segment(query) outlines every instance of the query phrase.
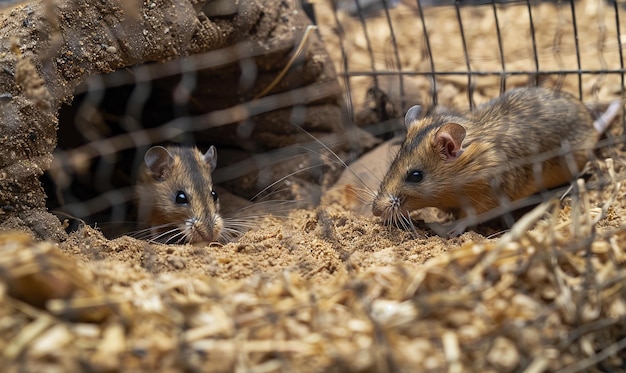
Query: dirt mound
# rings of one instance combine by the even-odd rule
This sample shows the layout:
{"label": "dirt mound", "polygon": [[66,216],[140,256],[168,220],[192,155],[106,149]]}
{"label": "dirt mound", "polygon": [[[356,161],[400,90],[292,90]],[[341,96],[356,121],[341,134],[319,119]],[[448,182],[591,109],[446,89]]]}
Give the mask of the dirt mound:
{"label": "dirt mound", "polygon": [[[588,179],[577,182],[564,200],[547,199],[506,231],[484,227],[447,240],[420,226],[414,233],[387,226],[369,215],[360,177],[347,176],[323,196],[321,206],[272,215],[262,205],[251,221],[254,227],[235,242],[202,246],[152,244],[126,236],[108,240],[97,227],[85,225],[67,235],[57,218],[47,212],[39,177],[51,164],[60,107],[74,95],[94,93],[93,82],[126,84],[128,66],[153,62],[131,71],[141,78],[142,71],[170,93],[179,82],[168,78],[192,64],[201,72],[194,79],[207,89],[187,91],[192,114],[199,118],[198,140],[212,143],[214,133],[224,148],[235,145],[261,157],[279,154],[271,167],[290,172],[311,167],[300,158],[283,158],[309,136],[287,124],[297,118],[312,135],[348,153],[350,140],[363,139],[368,148],[376,142],[368,135],[345,136],[341,115],[340,87],[323,45],[315,34],[302,45],[309,21],[289,2],[242,1],[234,11],[230,1],[187,2],[162,0],[142,2],[27,2],[4,9],[0,26],[0,84],[7,92],[0,92],[0,225],[0,360],[7,371],[259,371],[346,372],[479,371],[483,372],[617,370],[624,368],[626,309],[626,211],[622,127],[615,125],[590,164]],[[111,126],[91,127],[93,137],[61,152],[60,175],[66,166],[89,171],[88,160],[126,147],[131,150],[168,137],[180,118],[168,118],[155,127],[105,136]],[[337,67],[346,60],[371,63],[366,41],[357,31],[365,22],[349,18],[319,4],[319,27]],[[440,102],[460,106],[474,86],[478,101],[497,94],[502,85],[493,76],[467,88],[467,76],[437,75]],[[332,184],[328,174],[343,170],[322,146],[318,148],[324,167],[288,191],[297,193],[312,183],[320,194]],[[403,3],[390,14],[396,25],[405,24],[402,50],[415,50],[417,12]],[[351,170],[357,175],[369,175],[367,192],[372,193],[389,150],[383,147]],[[466,33],[471,49],[485,54],[477,60],[495,62],[487,26]],[[365,99],[369,80],[359,76],[360,83],[346,86],[355,110],[365,108],[362,124],[382,118],[370,114]],[[424,10],[437,31],[459,30],[455,8]],[[440,40],[434,48],[441,57],[437,70],[459,69],[458,57],[442,58],[464,48],[456,41]],[[377,30],[369,42],[381,54],[387,41],[386,16],[366,21]],[[412,98],[429,106],[431,89],[425,76],[416,82]],[[243,66],[253,60],[258,69],[258,84],[240,86]],[[403,67],[420,69],[429,62],[420,49]],[[459,12],[484,20],[493,8],[464,8]],[[595,12],[591,21],[578,29],[581,35],[612,14]],[[334,21],[344,26],[343,45],[331,40]],[[245,196],[260,188],[241,179],[234,183]],[[562,12],[561,8],[542,3],[533,9],[544,15]],[[551,31],[558,17],[545,16],[536,21]],[[505,18],[522,23],[527,20],[504,6]],[[81,131],[63,125],[60,142]],[[520,58],[521,69],[532,72],[534,61]],[[606,84],[601,97],[615,97],[614,85]],[[172,106],[155,104],[155,119]],[[388,114],[401,112],[402,103],[394,100]],[[584,80],[585,95],[593,90],[595,80]],[[222,74],[232,85],[215,83]],[[246,127],[246,120],[255,114],[254,126]],[[517,74],[509,83],[522,84]],[[211,109],[195,104],[213,102]]]}

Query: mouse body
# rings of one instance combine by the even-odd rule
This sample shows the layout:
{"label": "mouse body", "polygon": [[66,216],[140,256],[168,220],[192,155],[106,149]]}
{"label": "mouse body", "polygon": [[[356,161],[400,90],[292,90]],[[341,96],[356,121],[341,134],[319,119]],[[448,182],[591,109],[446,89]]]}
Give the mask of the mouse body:
{"label": "mouse body", "polygon": [[206,243],[218,241],[223,228],[223,220],[219,213],[219,198],[214,190],[211,175],[217,164],[216,148],[212,145],[204,154],[194,147],[171,146],[166,148],[161,146],[154,146],[145,153],[144,160],[138,175],[138,180],[135,190],[140,228],[150,230],[152,240],[165,243]]}
{"label": "mouse body", "polygon": [[621,103],[615,101],[604,116],[595,121],[590,110],[572,95],[539,87],[514,89],[465,113],[439,108],[420,119],[422,109],[417,105],[408,110],[405,117],[406,137],[382,182],[373,202],[372,213],[389,222],[397,222],[408,217],[411,211],[426,207],[435,207],[450,213],[456,218],[484,213],[507,201],[514,201],[569,182],[580,173],[597,141],[621,107]]}

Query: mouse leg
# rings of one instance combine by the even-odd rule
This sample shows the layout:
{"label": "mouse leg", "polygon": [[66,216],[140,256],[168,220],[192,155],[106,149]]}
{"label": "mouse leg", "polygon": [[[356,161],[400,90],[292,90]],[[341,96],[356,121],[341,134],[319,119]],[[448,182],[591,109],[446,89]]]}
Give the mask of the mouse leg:
{"label": "mouse leg", "polygon": [[444,224],[436,222],[425,223],[426,226],[437,235],[443,238],[451,238],[456,237],[464,233],[468,226],[465,220],[461,219],[453,222]]}
{"label": "mouse leg", "polygon": [[451,223],[449,228],[450,228],[448,232],[447,233],[448,238],[451,238],[459,236],[465,232],[467,230],[468,226],[467,222],[464,220],[459,220],[459,221]]}
{"label": "mouse leg", "polygon": [[428,222],[430,223],[425,223],[426,227],[436,234],[437,235],[443,238],[448,238],[448,233],[450,224],[443,224],[436,222]]}

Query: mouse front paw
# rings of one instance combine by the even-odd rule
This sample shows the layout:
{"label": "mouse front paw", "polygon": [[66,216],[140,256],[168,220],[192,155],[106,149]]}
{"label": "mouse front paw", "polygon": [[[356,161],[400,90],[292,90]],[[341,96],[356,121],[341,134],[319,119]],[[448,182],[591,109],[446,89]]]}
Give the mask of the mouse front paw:
{"label": "mouse front paw", "polygon": [[458,220],[450,223],[443,224],[435,222],[426,223],[426,226],[432,231],[439,236],[443,238],[453,238],[459,236],[464,233],[467,228],[467,224],[462,220]]}

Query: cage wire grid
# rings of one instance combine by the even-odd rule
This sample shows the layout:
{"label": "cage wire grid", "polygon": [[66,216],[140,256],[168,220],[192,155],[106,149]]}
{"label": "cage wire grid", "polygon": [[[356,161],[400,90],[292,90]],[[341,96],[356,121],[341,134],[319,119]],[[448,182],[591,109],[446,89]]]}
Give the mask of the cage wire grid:
{"label": "cage wire grid", "polygon": [[[355,33],[367,50],[366,56],[368,63],[359,63],[357,68],[350,60],[351,56],[342,49],[343,63],[342,75],[347,79],[353,77],[370,77],[377,84],[377,77],[390,76],[427,76],[430,80],[433,104],[437,104],[437,77],[453,76],[466,77],[468,106],[474,107],[473,92],[476,88],[476,77],[492,76],[500,79],[500,94],[507,90],[507,78],[515,76],[525,76],[527,85],[538,85],[544,76],[556,76],[556,88],[561,87],[566,76],[573,75],[577,80],[572,92],[582,99],[587,98],[589,94],[583,94],[583,76],[595,76],[598,83],[609,77],[617,77],[622,83],[624,70],[621,33],[621,14],[623,10],[618,2],[607,3],[599,2],[584,2],[589,9],[596,6],[603,12],[609,12],[614,16],[613,33],[609,33],[605,23],[607,19],[597,20],[598,42],[592,46],[601,65],[597,68],[584,68],[582,60],[576,5],[583,2],[554,2],[547,5],[559,10],[553,16],[561,21],[559,27],[547,36],[553,42],[542,49],[538,46],[533,13],[546,14],[533,7],[542,3],[532,1],[472,2],[456,1],[441,7],[453,12],[456,19],[456,32],[449,35],[450,39],[460,39],[459,51],[452,56],[456,69],[449,69],[450,65],[441,68],[437,67],[438,51],[433,51],[431,34],[437,33],[436,16],[429,24],[428,15],[436,14],[430,2],[425,5],[420,2],[401,2],[408,8],[415,4],[410,10],[419,20],[419,25],[411,24],[411,20],[400,26],[413,26],[422,30],[419,42],[412,44],[410,49],[398,45],[395,28],[401,27],[393,23],[390,14],[398,9],[390,7],[398,3],[382,1],[377,14],[378,19],[385,18],[384,27],[377,27],[376,31],[385,35],[391,48],[385,48],[385,57],[375,55],[369,33],[368,20],[373,16],[365,11],[357,12],[356,22],[351,21],[351,31],[345,31],[341,20],[335,16],[336,27],[345,40],[354,40],[349,33]],[[518,16],[529,19],[524,29],[514,31],[519,35],[528,38],[531,43],[525,57],[531,59],[527,69],[513,68],[509,56],[503,43],[503,31],[511,28],[501,26],[499,12],[516,7]],[[479,63],[485,58],[479,53],[470,53],[464,29],[481,29],[471,13],[474,8],[482,8],[483,13],[491,13],[493,24],[494,54],[488,57],[498,64],[496,68],[486,68]],[[401,59],[400,54],[414,53],[416,48],[422,48],[426,62],[421,67],[425,69],[408,69]],[[618,54],[617,64],[609,66],[602,55],[610,50]],[[558,69],[540,60],[547,51],[557,61]],[[573,55],[575,62],[565,64],[560,54]],[[402,96],[406,95],[403,79],[397,79]],[[587,21],[586,14],[590,10],[580,6],[582,10],[581,17]],[[591,96],[597,95],[597,87],[591,90]],[[563,44],[564,40],[573,43],[572,47]],[[585,48],[591,44],[590,40],[585,40]],[[381,68],[381,62],[386,64],[387,69]],[[547,22],[542,19],[539,26]]]}
{"label": "cage wire grid", "polygon": [[[364,153],[401,130],[402,117],[409,106],[471,108],[514,87],[538,85],[569,91],[601,113],[609,102],[625,98],[622,35],[623,3],[586,0],[551,2],[517,1],[448,2],[362,1],[249,2],[234,13],[225,0],[192,5],[179,1],[149,1],[122,11],[148,18],[152,9],[183,24],[219,24],[226,34],[216,48],[162,49],[157,62],[136,64],[137,55],[123,56],[123,67],[112,69],[110,56],[129,52],[106,38],[81,39],[87,45],[96,39],[98,55],[89,63],[109,65],[68,81],[72,92],[48,82],[48,89],[59,105],[58,145],[50,171],[53,187],[45,193],[66,202],[61,220],[76,216],[99,229],[80,224],[55,244],[15,233],[0,233],[0,272],[1,358],[13,371],[43,369],[241,371],[516,371],[601,372],[624,368],[626,297],[626,224],[623,217],[624,113],[598,145],[586,180],[576,181],[563,201],[541,194],[523,202],[539,206],[519,218],[510,230],[486,228],[449,240],[434,235],[384,226],[379,220],[350,211],[351,202],[371,210],[368,200],[382,176],[373,176],[373,186],[334,183],[347,164],[364,158],[366,174],[373,173],[374,162]],[[217,144],[220,166],[213,174],[225,217],[245,233],[232,243],[197,247],[153,244],[115,233],[102,235],[108,222],[132,235],[133,179],[148,147],[170,141],[203,148]],[[72,54],[39,58],[13,40],[15,59],[32,58],[34,71],[62,71]],[[187,31],[169,20],[142,35],[167,45]],[[43,10],[27,2],[10,4],[26,29],[33,14],[52,17],[53,1]],[[60,21],[57,32],[71,42],[82,35]],[[69,2],[60,10],[86,13],[92,5]],[[492,214],[513,218],[510,200]],[[385,148],[374,158],[386,159],[393,151]],[[302,16],[312,5],[314,24]],[[63,194],[76,181],[87,184]],[[305,209],[292,211],[295,202],[303,202]],[[246,11],[259,19],[237,18]],[[102,19],[121,10],[108,9]],[[519,162],[536,162],[542,154]],[[240,35],[231,23],[246,30]],[[569,148],[554,150],[567,156]]]}
{"label": "cage wire grid", "polygon": [[[408,71],[401,66],[400,54],[405,52],[399,46],[390,13],[389,5],[383,2],[383,13],[391,47],[383,48],[385,66],[393,66],[394,70],[382,70],[375,66],[381,62],[374,54],[367,30],[367,17],[361,11],[356,18],[361,28],[354,31],[363,35],[369,61],[369,72],[353,68],[345,48],[341,45],[347,112],[353,112],[359,103],[352,98],[353,92],[350,83],[351,78],[372,78],[376,90],[380,79],[387,79],[386,85],[397,85],[400,100],[395,99],[398,108],[390,115],[385,114],[376,119],[380,122],[399,116],[407,106],[413,104],[405,91],[405,77],[422,76],[428,78],[430,94],[426,106],[435,106],[438,102],[437,80],[448,76],[465,77],[467,104],[470,108],[476,105],[474,95],[478,77],[498,77],[500,94],[506,90],[507,77],[524,76],[529,85],[537,84],[542,76],[555,76],[554,86],[559,90],[568,75],[576,76],[578,96],[583,99],[583,76],[597,75],[596,83],[613,74],[623,81],[623,62],[620,37],[615,38],[620,64],[620,69],[609,69],[600,52],[601,69],[582,69],[574,3],[559,5],[559,9],[565,7],[573,19],[570,33],[558,28],[554,40],[555,59],[559,59],[559,42],[566,36],[572,37],[577,69],[568,69],[559,61],[560,69],[544,69],[539,66],[540,57],[537,45],[530,2],[508,2],[501,4],[494,2],[477,7],[491,7],[495,24],[497,52],[500,69],[490,71],[471,67],[480,63],[472,62],[464,30],[461,2],[456,2],[453,7],[458,29],[462,54],[452,58],[463,60],[464,69],[457,71],[436,68],[436,53],[432,50],[428,23],[423,12],[411,8],[421,21],[424,61],[428,69],[413,69]],[[241,61],[242,74],[240,84],[244,87],[251,84],[255,76],[253,64],[246,64],[249,58],[264,52],[263,47],[253,51],[252,45],[239,45],[229,52],[222,50],[214,52],[216,57],[201,55],[170,63],[170,67],[164,66],[148,66],[124,78],[106,77],[106,82],[96,82],[92,79],[86,93],[86,101],[93,101],[89,106],[96,106],[102,98],[97,87],[108,87],[145,79],[149,82],[161,76],[169,76],[182,73],[180,82],[174,90],[173,106],[177,112],[174,119],[161,128],[146,130],[138,125],[131,134],[122,134],[119,138],[100,138],[98,142],[88,141],[84,147],[75,151],[84,155],[67,157],[82,160],[86,157],[111,156],[118,150],[133,147],[137,148],[134,160],[135,169],[145,149],[140,145],[178,137],[184,141],[193,141],[189,137],[185,140],[185,134],[243,120],[256,114],[290,106],[304,97],[304,101],[313,101],[329,95],[335,89],[330,82],[327,86],[305,87],[303,91],[285,92],[282,96],[262,97],[239,106],[196,116],[188,114],[185,104],[190,98],[195,87],[194,72],[202,68],[220,66],[227,63],[223,58]],[[532,48],[532,68],[527,70],[511,69],[507,68],[497,8],[502,6],[523,9],[528,15],[528,30]],[[132,199],[132,188],[117,190],[109,182],[115,164],[105,162],[97,173],[100,187],[91,207],[85,208],[84,198],[69,206],[70,215],[86,216],[85,212],[103,210],[107,205],[124,206],[121,202]],[[141,120],[141,113],[134,112],[145,106],[147,91],[143,94],[138,88],[130,98],[127,113],[121,117],[127,122]],[[224,170],[218,170],[217,181],[241,176],[245,170],[255,167],[239,164],[229,168],[228,176],[221,176]],[[605,43],[606,31],[601,31],[596,48],[598,52],[615,47],[611,45],[612,37]],[[299,44],[294,51],[294,58],[299,55],[298,48],[307,48],[309,28],[299,38]],[[259,156],[255,159],[266,158],[270,164],[278,163],[289,149],[283,149],[273,157]],[[240,124],[237,130],[238,135],[250,134],[255,126],[249,120],[247,124]],[[615,11],[616,31],[619,35],[619,8],[616,2],[611,8]],[[115,213],[117,221],[126,215],[126,211],[122,208]],[[338,30],[342,26],[337,16],[341,12],[333,12]],[[372,131],[390,131],[388,125]],[[452,104],[460,106],[458,96]],[[89,133],[91,129],[85,128],[80,133]],[[132,129],[132,125],[125,124],[125,130]],[[591,96],[597,90],[597,86],[591,89]],[[421,3],[417,3],[417,9],[422,9]],[[83,106],[78,112],[85,110],[88,106]],[[245,82],[246,76],[252,81]]]}
{"label": "cage wire grid", "polygon": [[[125,132],[108,138],[96,133],[85,145],[58,153],[59,164],[66,164],[70,174],[75,170],[85,168],[79,163],[99,157],[115,157],[118,152],[125,150],[135,150],[132,169],[137,169],[149,145],[173,140],[185,144],[194,144],[191,134],[241,121],[237,129],[237,135],[242,137],[242,143],[250,137],[254,124],[247,121],[250,117],[284,108],[288,108],[324,98],[338,90],[334,83],[322,83],[316,86],[304,87],[242,103],[236,106],[213,111],[200,115],[193,115],[179,111],[173,119],[155,128],[145,128],[140,125],[142,116],[141,109],[145,107],[153,80],[178,75],[182,76],[180,84],[175,87],[174,100],[176,105],[188,101],[195,85],[196,70],[215,68],[242,60],[242,75],[255,76],[255,67],[245,60],[267,53],[266,48],[244,43],[227,50],[222,49],[156,66],[152,65],[135,67],[130,74],[125,71],[119,71],[105,77],[99,76],[89,78],[85,88],[79,87],[79,92],[84,90],[86,103],[81,104],[79,111],[86,110],[85,121],[77,120],[78,125],[85,127],[84,132],[88,134],[93,123],[91,110],[98,107],[103,100],[103,89],[130,84],[136,84],[128,101],[128,111],[122,118]],[[88,216],[112,206],[119,206],[118,216],[126,216],[124,203],[134,198],[132,186],[122,189],[114,188],[110,181],[116,163],[112,160],[99,166],[95,175],[100,189],[98,196],[88,201],[79,200],[65,206],[74,216]],[[254,160],[241,161],[218,170],[214,174],[215,183],[228,181],[255,171],[262,164],[267,167],[302,154],[301,145],[293,145],[256,155]],[[297,123],[303,122],[302,115],[294,107],[292,118]],[[72,176],[63,175],[68,184]],[[307,147],[315,149],[314,143]]]}
{"label": "cage wire grid", "polygon": [[[334,51],[337,44],[342,63],[339,67],[350,107],[360,108],[354,117],[358,123],[375,123],[368,129],[375,134],[395,127],[379,124],[388,119],[402,116],[410,106],[417,103],[428,108],[438,105],[438,95],[445,94],[443,106],[460,108],[473,107],[514,87],[540,85],[572,93],[586,102],[620,100],[623,96],[623,59],[620,30],[620,6],[616,3],[594,2],[452,2],[446,6],[434,7],[417,2],[383,2],[335,2],[335,8],[348,10],[353,17],[342,17],[340,11],[333,14],[334,29],[324,33],[326,40],[332,40],[330,50]],[[623,136],[608,134],[611,139],[603,143],[623,143]],[[576,7],[583,16],[583,34],[579,32]],[[491,39],[491,43],[477,43],[476,38]],[[507,26],[503,30],[499,19],[505,19]],[[424,96],[414,93],[420,90],[430,92]],[[521,35],[528,38],[529,42],[519,42]],[[426,78],[416,84],[415,76]],[[379,6],[369,14],[374,3]],[[440,47],[435,51],[432,40]],[[496,79],[481,80],[481,76]],[[537,29],[541,30],[538,41]]]}
{"label": "cage wire grid", "polygon": [[[312,37],[315,26],[300,27],[284,41],[279,38],[268,45],[251,42],[242,42],[230,47],[178,59],[164,64],[136,66],[128,70],[120,70],[108,75],[90,77],[76,92],[84,95],[75,118],[79,130],[92,137],[84,144],[58,154],[53,170],[66,184],[56,190],[67,188],[72,179],[72,173],[85,167],[84,163],[94,159],[112,157],[111,162],[101,162],[96,172],[98,195],[90,200],[76,199],[63,207],[73,216],[87,216],[113,206],[120,207],[115,215],[119,217],[126,215],[125,206],[118,202],[127,202],[133,198],[132,187],[121,189],[109,184],[116,165],[115,155],[120,151],[136,149],[132,158],[135,170],[142,161],[147,145],[172,141],[187,144],[197,143],[190,134],[205,131],[203,141],[212,136],[206,132],[213,128],[231,125],[226,131],[235,132],[236,140],[225,139],[227,147],[234,141],[245,151],[256,153],[254,157],[218,169],[212,177],[216,183],[247,177],[261,168],[268,168],[303,156],[307,149],[315,151],[325,141],[335,148],[351,141],[337,135],[325,137],[324,132],[337,132],[338,123],[314,124],[313,136],[307,130],[310,120],[304,116],[316,111],[314,105],[335,105],[333,96],[339,93],[338,84],[322,76],[316,84],[298,87],[298,80],[317,79],[320,67],[308,56],[309,61],[304,61],[303,53],[315,54]],[[216,110],[208,110],[197,97],[198,71],[223,68],[232,70],[232,65],[239,66],[240,75],[234,83],[242,102],[234,106],[224,104]],[[104,104],[104,90],[130,85],[136,85],[124,106],[129,109],[120,115],[119,125],[122,133],[106,136],[93,130],[95,120],[106,122],[108,113],[93,115],[95,109]],[[150,90],[157,91],[159,79],[167,81],[163,85],[172,84],[174,113],[167,113],[171,118],[163,120],[147,119],[164,123],[154,128],[146,128],[142,125]],[[275,112],[285,108],[281,118],[285,122],[279,126],[286,129],[285,139],[281,140],[279,135],[269,139],[267,144],[259,143],[252,135],[253,130],[263,127],[249,119],[255,116]],[[260,75],[257,59],[273,53],[284,54],[284,67],[270,80]],[[249,197],[257,194],[270,184],[281,182],[284,175],[277,176],[271,171],[267,173],[258,172],[250,183],[260,185],[247,192]],[[295,170],[280,171],[297,174],[303,168],[315,171],[316,166],[296,164]],[[296,137],[302,132],[301,137],[314,138],[308,145],[302,145],[288,136]],[[295,79],[292,70],[302,70],[310,76]],[[311,102],[315,103],[304,110],[297,107]],[[173,84],[166,79],[179,77],[180,81]],[[278,93],[270,93],[279,84]],[[330,118],[337,119],[331,108]],[[265,147],[267,151],[259,152],[259,147]],[[238,122],[236,129],[230,124]],[[210,76],[199,79],[215,79]],[[285,86],[295,88],[286,90]]]}

